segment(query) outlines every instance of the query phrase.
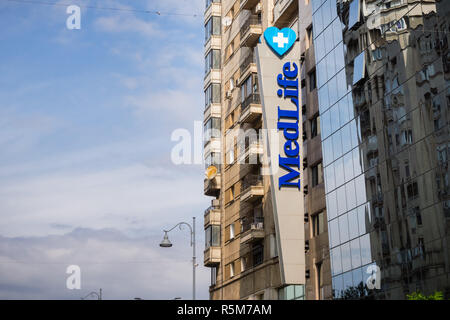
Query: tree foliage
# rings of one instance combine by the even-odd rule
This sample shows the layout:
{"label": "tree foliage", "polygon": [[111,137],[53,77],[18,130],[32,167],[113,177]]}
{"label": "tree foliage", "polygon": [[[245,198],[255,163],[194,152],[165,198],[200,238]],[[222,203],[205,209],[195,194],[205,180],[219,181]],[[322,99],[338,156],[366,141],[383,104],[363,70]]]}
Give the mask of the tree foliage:
{"label": "tree foliage", "polygon": [[443,292],[439,291],[437,291],[434,293],[428,296],[425,295],[418,291],[417,291],[410,294],[407,294],[407,299],[410,300],[444,300]]}

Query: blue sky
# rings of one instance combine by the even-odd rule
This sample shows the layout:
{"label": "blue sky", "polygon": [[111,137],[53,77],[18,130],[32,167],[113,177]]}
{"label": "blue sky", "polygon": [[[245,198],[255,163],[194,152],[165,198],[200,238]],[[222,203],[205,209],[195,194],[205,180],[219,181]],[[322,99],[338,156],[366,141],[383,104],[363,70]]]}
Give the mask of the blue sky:
{"label": "blue sky", "polygon": [[[157,247],[162,236],[161,230],[183,220],[191,221],[192,215],[197,217],[197,246],[199,266],[198,296],[208,298],[209,272],[202,266],[204,239],[202,227],[204,210],[210,203],[203,193],[203,165],[177,166],[171,163],[170,152],[175,143],[171,141],[171,133],[179,127],[193,131],[194,121],[202,121],[204,100],[202,91],[204,63],[203,54],[203,0],[111,0],[97,1],[57,0],[58,6],[0,1],[0,62],[0,196],[0,298],[76,298],[101,286],[108,298],[189,298],[191,281],[189,236],[186,230],[176,230],[170,235],[176,245],[170,251]],[[80,30],[67,30],[66,25],[66,4],[72,4],[143,10],[160,11],[162,15],[82,8]],[[82,290],[66,290],[65,267],[78,261],[82,269]],[[187,15],[166,15],[169,11]]]}

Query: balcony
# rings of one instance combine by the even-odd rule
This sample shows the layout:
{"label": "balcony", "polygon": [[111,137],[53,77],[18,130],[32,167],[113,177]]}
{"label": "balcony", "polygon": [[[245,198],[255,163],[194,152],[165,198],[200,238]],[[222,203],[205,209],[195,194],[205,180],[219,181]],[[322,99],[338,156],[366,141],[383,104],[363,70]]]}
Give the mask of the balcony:
{"label": "balcony", "polygon": [[240,122],[243,123],[252,123],[258,119],[260,119],[262,115],[262,108],[260,98],[260,94],[258,93],[253,93],[255,94],[251,94],[241,103],[241,107]]}
{"label": "balcony", "polygon": [[221,187],[221,179],[219,173],[217,176],[210,180],[209,179],[205,179],[204,182],[204,195],[209,196],[213,196],[217,197],[219,195]]}
{"label": "balcony", "polygon": [[204,25],[208,21],[211,16],[221,16],[221,2],[212,2],[206,9],[204,16]]}
{"label": "balcony", "polygon": [[238,83],[239,86],[247,79],[250,74],[257,73],[257,67],[254,58],[254,56],[251,52],[244,60],[241,64],[240,67],[240,75]]}
{"label": "balcony", "polygon": [[204,52],[205,56],[211,49],[221,49],[221,36],[219,35],[212,35],[208,41],[206,43],[204,47]]}
{"label": "balcony", "polygon": [[264,190],[262,176],[260,175],[252,174],[248,174],[243,180],[242,184],[242,188],[243,192],[241,194],[241,202],[253,202],[261,199],[264,195]]}
{"label": "balcony", "polygon": [[243,224],[243,227],[241,237],[241,244],[247,244],[255,242],[264,238],[265,237],[263,217],[255,217],[251,223],[247,224]]}
{"label": "balcony", "polygon": [[221,256],[221,248],[219,247],[208,247],[204,252],[204,266],[209,267],[214,267],[220,264]]}
{"label": "balcony", "polygon": [[243,10],[250,10],[256,6],[259,2],[259,0],[240,0],[240,9]]}
{"label": "balcony", "polygon": [[246,47],[254,47],[262,33],[262,29],[261,20],[258,16],[250,15],[241,28],[240,34],[241,40],[241,46]]}
{"label": "balcony", "polygon": [[204,119],[206,120],[210,118],[211,117],[215,117],[220,118],[221,116],[221,104],[213,103],[207,106],[204,112]]}
{"label": "balcony", "polygon": [[277,27],[282,27],[286,25],[286,22],[290,20],[290,17],[298,12],[298,1],[294,0],[276,0],[274,7],[273,12],[274,25]]}
{"label": "balcony", "polygon": [[210,207],[205,210],[204,215],[204,226],[205,228],[210,225],[220,225],[221,220],[220,222],[221,216],[220,207],[218,203],[220,201],[216,199],[212,201],[213,203]]}
{"label": "balcony", "polygon": [[258,160],[261,154],[262,156],[263,152],[263,147],[261,143],[260,144],[259,139],[260,138],[256,137],[256,141],[252,141],[250,144],[247,140],[246,142],[246,146],[245,151],[241,155],[239,159],[239,163],[243,164],[246,163],[252,164],[256,164],[260,163]]}
{"label": "balcony", "polygon": [[204,90],[212,83],[221,83],[221,70],[219,69],[211,69],[206,75],[205,73],[204,82]]}
{"label": "balcony", "polygon": [[377,137],[376,135],[372,135],[368,137],[367,148],[367,153],[373,152],[377,152],[378,150],[378,146]]}

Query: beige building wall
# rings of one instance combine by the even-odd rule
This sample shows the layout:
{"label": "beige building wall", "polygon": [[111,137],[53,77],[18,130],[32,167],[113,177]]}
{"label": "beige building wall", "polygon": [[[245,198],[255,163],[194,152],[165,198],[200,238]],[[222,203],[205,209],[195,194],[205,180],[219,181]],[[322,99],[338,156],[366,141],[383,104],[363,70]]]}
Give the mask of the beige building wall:
{"label": "beige building wall", "polygon": [[[205,110],[205,125],[212,116],[220,118],[220,139],[212,138],[205,142],[205,159],[211,152],[220,151],[219,173],[209,180],[205,178],[205,195],[212,196],[212,207],[205,211],[205,230],[212,225],[220,226],[220,241],[214,246],[210,246],[205,250],[204,264],[212,269],[212,284],[210,288],[210,299],[276,299],[285,297],[281,278],[269,177],[261,175],[261,161],[242,164],[240,160],[247,159],[246,163],[265,152],[262,143],[246,143],[242,148],[234,138],[238,136],[239,130],[259,129],[263,127],[261,100],[259,93],[255,55],[255,48],[262,33],[268,26],[290,27],[296,31],[302,44],[300,49],[305,52],[305,23],[299,23],[299,14],[306,21],[312,20],[303,8],[305,4],[304,0],[223,0],[219,2],[212,2],[205,11],[205,25],[212,15],[221,18],[220,35],[213,35],[205,44],[205,57],[211,49],[220,49],[221,55],[220,69],[213,69],[205,75],[204,90],[212,83],[220,83],[220,100],[210,104]],[[310,249],[305,254],[306,268],[300,273],[309,273],[306,290],[295,288],[295,298],[320,299],[316,286],[314,268],[316,262],[324,260],[321,252],[327,252],[326,222],[324,233],[309,243]],[[301,217],[324,211],[325,204],[319,185],[304,196],[305,205]],[[307,133],[303,146],[311,154],[315,154],[315,160],[320,161],[320,139],[310,139]],[[315,93],[301,97],[302,105],[307,102],[307,109],[317,107],[317,97]],[[312,223],[305,220],[304,233],[310,239]],[[312,111],[303,116],[304,127],[309,131],[308,116],[315,116]],[[308,182],[311,178],[309,172],[310,168],[306,167],[303,176]],[[326,275],[329,270],[329,261],[321,272]],[[243,97],[242,91],[250,93]],[[252,90],[246,88],[249,82]],[[321,282],[328,285],[328,280]],[[321,250],[316,255],[315,250]]]}

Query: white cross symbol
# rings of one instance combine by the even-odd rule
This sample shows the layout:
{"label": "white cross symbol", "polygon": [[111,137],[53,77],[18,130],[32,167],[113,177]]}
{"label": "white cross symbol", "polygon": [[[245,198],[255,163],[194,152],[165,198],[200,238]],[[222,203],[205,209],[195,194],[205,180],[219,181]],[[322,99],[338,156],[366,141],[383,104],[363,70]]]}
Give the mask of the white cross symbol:
{"label": "white cross symbol", "polygon": [[277,37],[273,37],[273,42],[278,44],[279,49],[280,48],[283,48],[285,44],[286,44],[290,41],[289,40],[288,38],[283,36],[283,33],[279,32],[277,35]]}

